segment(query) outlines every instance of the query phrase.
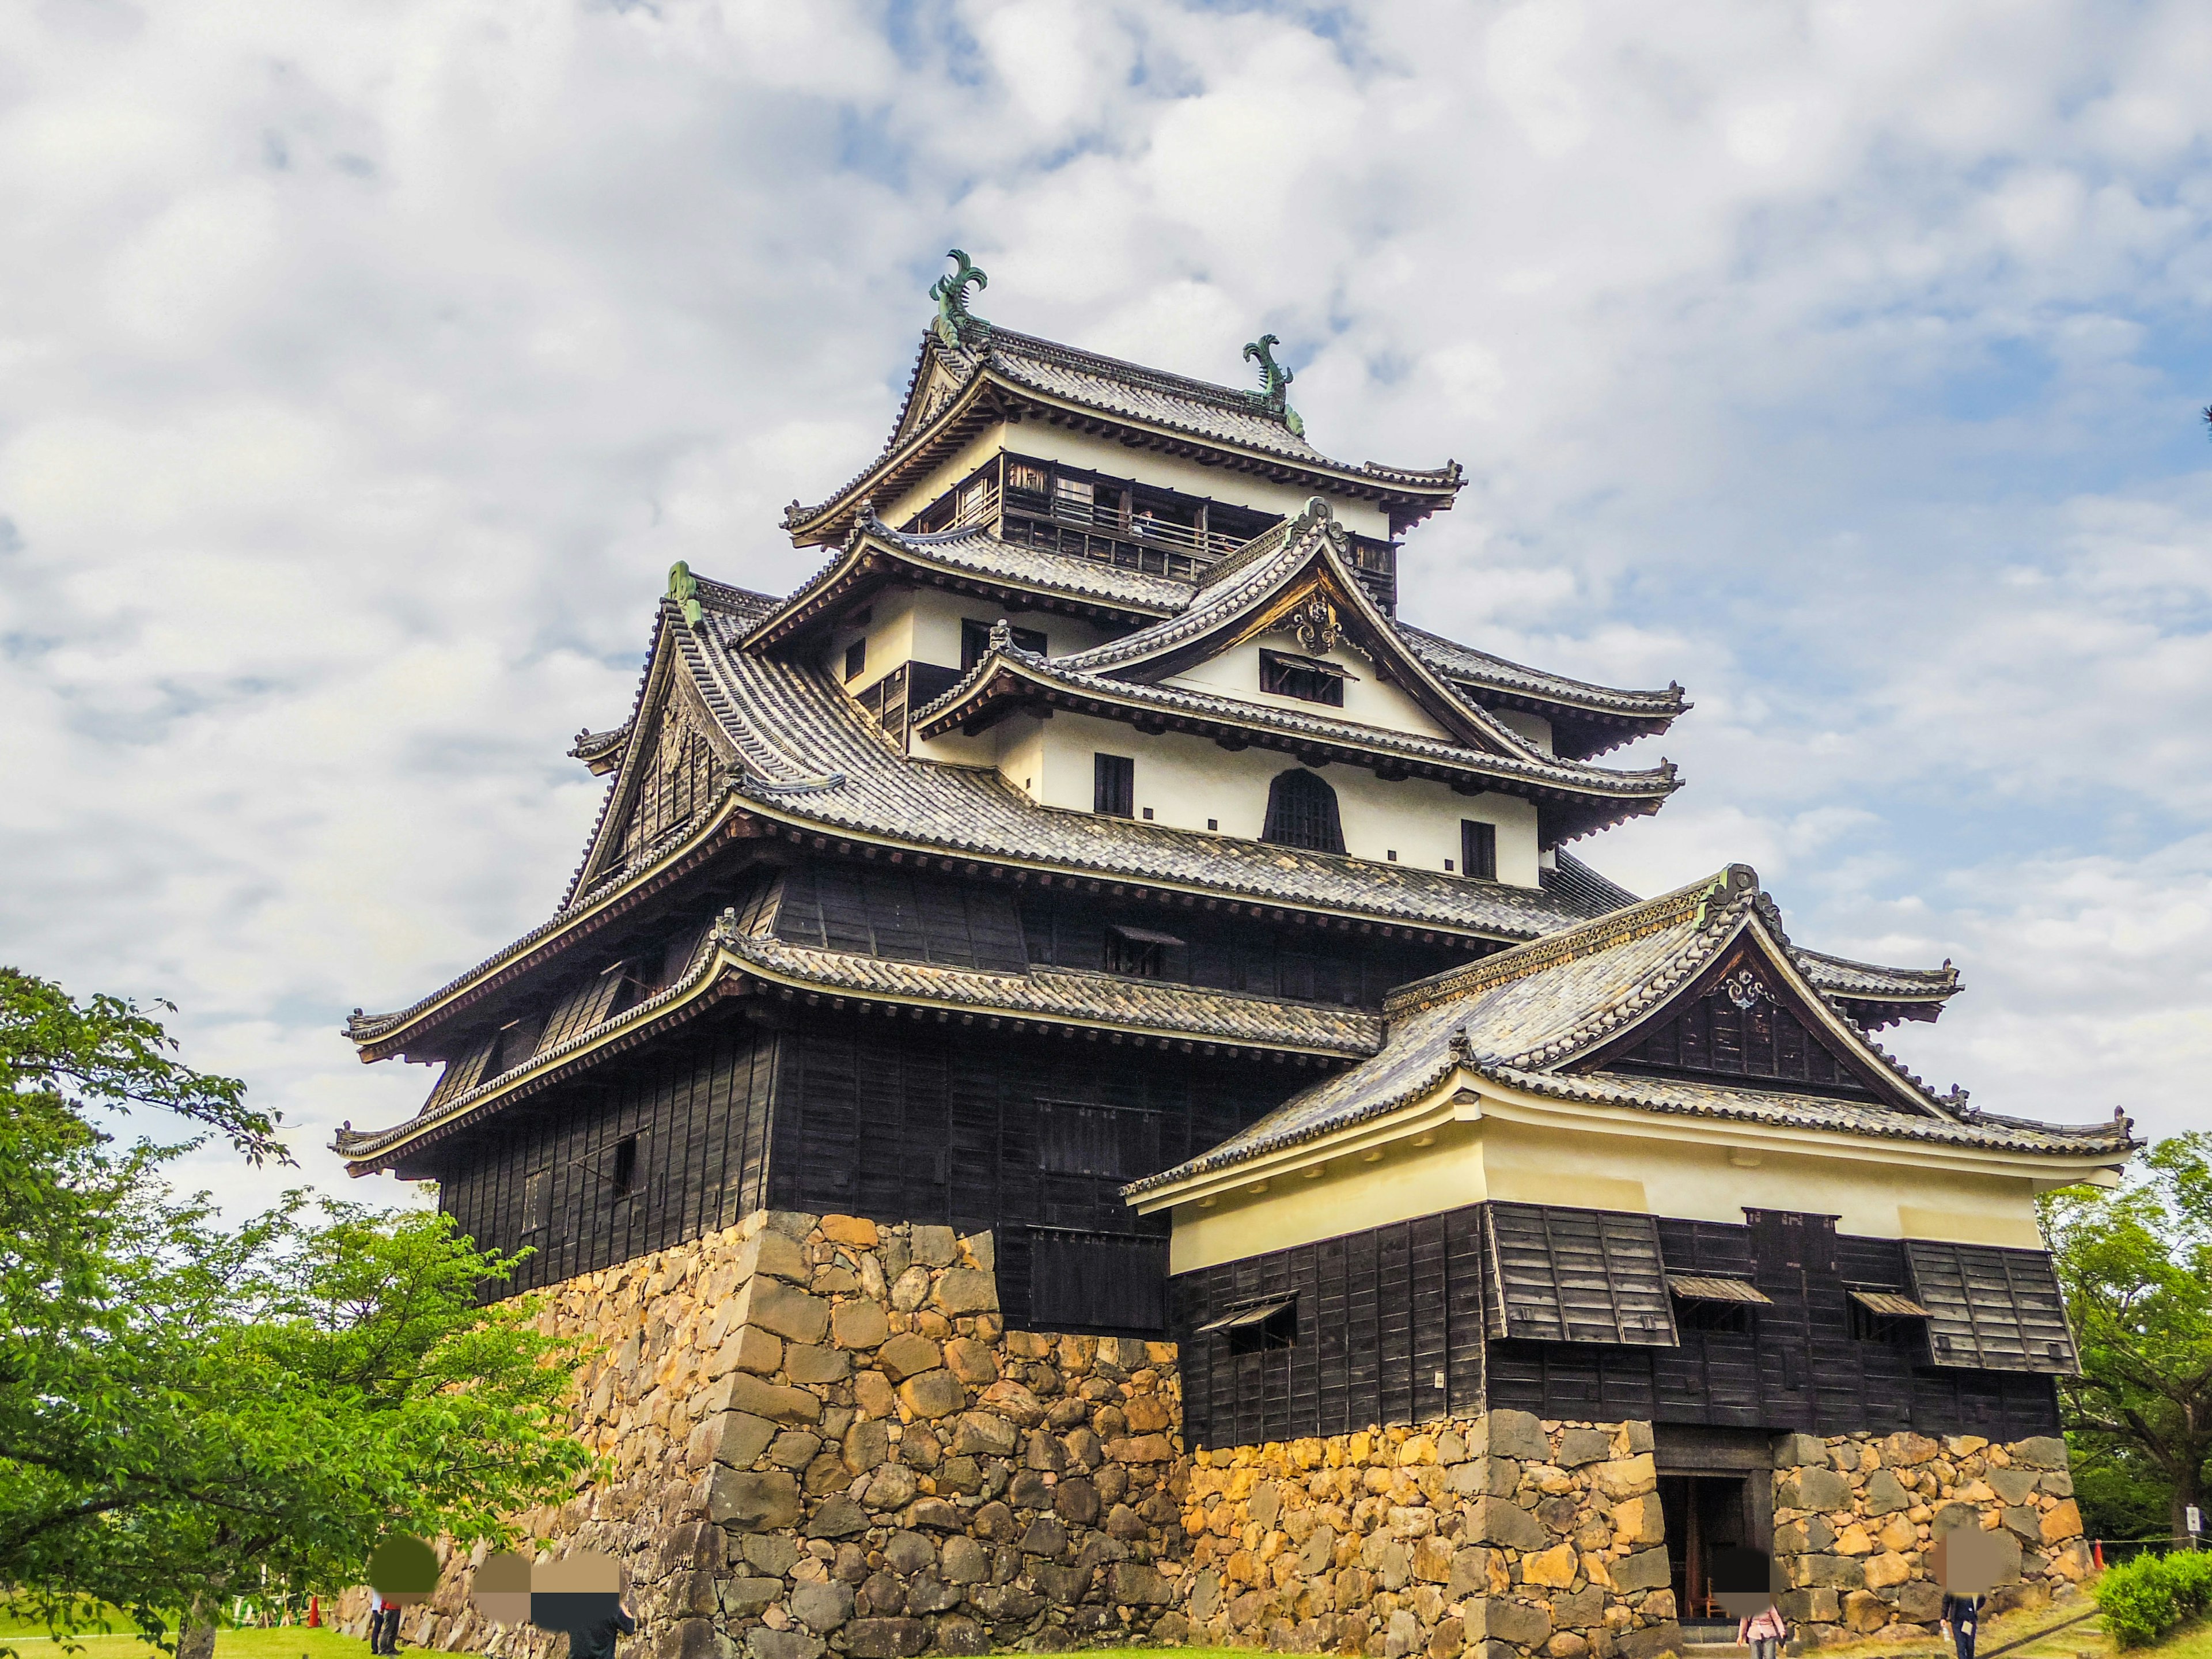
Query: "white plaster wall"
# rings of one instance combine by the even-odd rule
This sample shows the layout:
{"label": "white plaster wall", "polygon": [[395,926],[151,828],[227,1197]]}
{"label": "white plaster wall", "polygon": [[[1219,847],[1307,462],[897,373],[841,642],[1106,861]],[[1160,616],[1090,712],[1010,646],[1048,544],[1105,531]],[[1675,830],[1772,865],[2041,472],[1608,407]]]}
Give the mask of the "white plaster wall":
{"label": "white plaster wall", "polygon": [[[1006,779],[1042,805],[1089,812],[1094,799],[1094,756],[1100,752],[1129,757],[1135,761],[1133,805],[1139,820],[1150,807],[1155,822],[1182,829],[1223,835],[1257,840],[1264,826],[1269,786],[1275,775],[1296,763],[1273,750],[1225,751],[1208,739],[1175,732],[1151,737],[1121,723],[1063,712],[1044,722],[1018,719],[1003,723],[1000,767]],[[1394,861],[1440,872],[1461,857],[1461,821],[1472,817],[1497,825],[1500,881],[1523,886],[1537,886],[1536,815],[1532,803],[1498,793],[1461,797],[1444,784],[1422,779],[1386,783],[1364,769],[1331,764],[1320,771],[1337,793],[1348,854],[1380,862]],[[916,749],[934,755],[934,744]]]}
{"label": "white plaster wall", "polygon": [[1046,635],[1048,654],[1057,656],[1091,647],[1111,636],[1097,625],[1059,613],[1037,611],[1008,611],[974,596],[962,596],[932,587],[886,587],[866,607],[870,619],[865,625],[842,624],[833,629],[820,662],[831,678],[842,680],[844,651],[859,637],[867,638],[866,665],[862,673],[846,688],[856,694],[909,659],[957,668],[961,662],[961,623],[969,618],[989,625],[1003,615],[1016,627],[1036,629]]}
{"label": "white plaster wall", "polygon": [[[1315,490],[1304,487],[1283,484],[1036,422],[990,426],[878,514],[885,522],[896,525],[927,507],[1001,451],[1065,463],[1109,477],[1135,479],[1158,487],[1254,510],[1287,516],[1299,512]],[[1351,532],[1385,540],[1389,535],[1388,515],[1374,503],[1331,495],[1327,497],[1339,519]]]}
{"label": "white plaster wall", "polygon": [[1527,739],[1547,755],[1556,754],[1552,721],[1544,717],[1519,710],[1492,710],[1492,714],[1498,721]]}
{"label": "white plaster wall", "polygon": [[1342,708],[1261,690],[1261,658],[1263,649],[1304,657],[1292,637],[1284,635],[1248,641],[1170,677],[1164,684],[1234,697],[1253,704],[1327,718],[1337,718],[1432,738],[1450,738],[1450,734],[1408,694],[1383,680],[1366,655],[1345,643],[1316,659],[1343,667],[1348,677]]}
{"label": "white plaster wall", "polygon": [[1752,1154],[1722,1136],[1689,1140],[1540,1127],[1488,1119],[1442,1128],[1426,1149],[1395,1141],[1373,1162],[1355,1152],[1324,1161],[1316,1176],[1297,1169],[1272,1178],[1262,1191],[1237,1190],[1206,1208],[1189,1203],[1175,1209],[1170,1271],[1179,1273],[1491,1199],[1636,1212],[1673,1218],[1741,1224],[1747,1206],[1836,1214],[1839,1231],[1863,1237],[1932,1239],[2040,1249],[2031,1176],[1931,1166],[1909,1142],[1881,1148],[1875,1159],[1764,1152],[1749,1166],[1733,1161]]}

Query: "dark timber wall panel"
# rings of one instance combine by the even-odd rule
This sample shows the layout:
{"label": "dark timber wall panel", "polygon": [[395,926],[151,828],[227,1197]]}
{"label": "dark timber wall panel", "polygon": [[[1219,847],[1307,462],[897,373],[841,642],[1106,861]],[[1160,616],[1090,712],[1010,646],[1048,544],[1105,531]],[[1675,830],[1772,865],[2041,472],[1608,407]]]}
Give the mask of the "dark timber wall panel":
{"label": "dark timber wall panel", "polygon": [[[1313,1075],[1287,1065],[1166,1053],[1097,1041],[1025,1036],[874,1017],[796,1026],[786,1036],[777,1097],[770,1191],[777,1207],[951,1224],[963,1231],[999,1230],[1001,1302],[1039,1328],[1164,1335],[1161,1323],[1135,1330],[1126,1322],[1131,1308],[1161,1308],[1158,1285],[1101,1286],[1095,1301],[1069,1303],[1063,1293],[1089,1272],[1107,1278],[1164,1274],[1165,1217],[1139,1218],[1121,1200],[1120,1186],[1210,1147],[1261,1116]],[[1028,1226],[1053,1231],[1033,1249],[1012,1236]],[[1042,1299],[1032,1302],[1028,1274],[1043,1266]]]}
{"label": "dark timber wall panel", "polygon": [[[1374,1425],[1419,1421],[1482,1409],[1484,1354],[1484,1271],[1480,1206],[1364,1231],[1177,1276],[1170,1281],[1172,1328],[1180,1347],[1187,1444],[1223,1446],[1352,1431]],[[1288,1297],[1295,1310],[1286,1346],[1249,1347],[1227,1331],[1200,1333],[1200,1328],[1241,1308]]]}
{"label": "dark timber wall panel", "polygon": [[[510,1251],[531,1246],[536,1252],[495,1295],[544,1285],[726,1226],[765,1203],[770,1098],[776,1060],[776,1037],[742,1022],[732,1021],[702,1032],[688,1033],[595,1072],[588,1082],[507,1108],[477,1134],[457,1145],[440,1171],[441,1204],[478,1243]],[[635,1170],[628,1193],[617,1193],[612,1182],[620,1143],[635,1137]],[[545,1224],[533,1227],[526,1201],[533,1176],[539,1182]]]}

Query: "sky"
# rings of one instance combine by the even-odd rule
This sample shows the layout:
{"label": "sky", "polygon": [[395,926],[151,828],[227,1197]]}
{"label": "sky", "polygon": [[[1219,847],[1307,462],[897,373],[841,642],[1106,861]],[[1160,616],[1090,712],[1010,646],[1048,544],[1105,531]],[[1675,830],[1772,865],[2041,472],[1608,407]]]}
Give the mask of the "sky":
{"label": "sky", "polygon": [[1956,962],[1967,988],[1941,1021],[1886,1034],[1909,1066],[1991,1111],[2085,1121],[2124,1106],[2151,1135],[2201,1125],[2212,1051],[2212,10],[2184,3],[1839,3],[1178,4],[1167,0],[384,1],[25,0],[0,18],[0,958],[85,992],[171,1000],[185,1056],[285,1113],[298,1169],[252,1175],[210,1150],[186,1173],[236,1206],[296,1181],[376,1202],[407,1195],[390,1177],[349,1182],[325,1144],[340,1121],[381,1127],[420,1104],[428,1071],[358,1062],[337,1030],[348,1010],[406,1006],[550,915],[582,851],[601,787],[563,753],[577,732],[626,716],[668,565],[784,592],[819,564],[777,530],[783,502],[825,497],[878,452],[951,246],[989,272],[975,312],[1010,327],[1238,385],[1243,342],[1275,332],[1310,437],[1334,456],[1468,470],[1458,505],[1411,532],[1401,554],[1403,613],[1486,650],[1610,684],[1686,686],[1694,712],[1620,761],[1675,760],[1687,785],[1662,814],[1572,849],[1643,893],[1749,861],[1804,945],[1890,963]]}

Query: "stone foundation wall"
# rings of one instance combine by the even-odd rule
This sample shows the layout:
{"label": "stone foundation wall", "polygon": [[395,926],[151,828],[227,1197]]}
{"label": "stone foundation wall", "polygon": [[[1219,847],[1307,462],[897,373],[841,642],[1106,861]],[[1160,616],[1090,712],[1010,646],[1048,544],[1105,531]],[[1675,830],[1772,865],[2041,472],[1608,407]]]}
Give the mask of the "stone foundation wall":
{"label": "stone foundation wall", "polygon": [[1834,1437],[1782,1436],[1775,1441],[1774,1552],[1790,1589],[1781,1604],[1808,1644],[1866,1639],[1909,1640],[1935,1634],[1942,1594],[1926,1562],[1936,1533],[1962,1524],[1979,1526],[1993,1536],[2014,1582],[2001,1585],[1991,1600],[1997,1611],[2039,1607],[2070,1597],[2094,1565],[2073,1492],[2063,1440],[2043,1437],[2002,1445],[1972,1436],[1942,1438],[1901,1433]]}
{"label": "stone foundation wall", "polygon": [[1678,1643],[1648,1425],[1546,1422],[1520,1412],[1498,1411],[1476,1419],[1200,1454],[1194,1457],[1183,1523],[1192,1538],[1189,1618],[1194,1638],[1300,1650],[1449,1659],[1471,1649],[1491,1659],[1583,1659],[1589,1653],[1644,1659]]}
{"label": "stone foundation wall", "polygon": [[[1185,1454],[1172,1346],[1003,1329],[988,1235],[960,1239],[950,1229],[772,1212],[684,1245],[564,1283],[544,1293],[544,1328],[598,1345],[581,1370],[574,1431],[610,1461],[608,1478],[518,1520],[541,1554],[594,1547],[626,1564],[642,1626],[622,1659],[853,1659],[1187,1640],[1406,1659],[1653,1659],[1680,1643],[1648,1424],[1545,1421],[1512,1410],[1425,1426]],[[1978,1523],[2018,1558],[2020,1580],[1998,1595],[2000,1608],[2065,1599],[2090,1568],[2061,1443],[1896,1435],[1775,1440],[1774,1542],[1790,1613],[1807,1642],[1929,1634],[1939,1599],[1925,1558],[1937,1528]],[[488,1623],[466,1601],[481,1550],[451,1552],[438,1595],[404,1615],[404,1639],[424,1647],[548,1659],[559,1638]],[[337,1609],[349,1628],[366,1626],[365,1592]]]}
{"label": "stone foundation wall", "polygon": [[[576,1432],[612,1462],[611,1479],[518,1519],[541,1553],[599,1548],[627,1565],[641,1626],[624,1659],[817,1659],[830,1651],[860,1658],[1177,1637],[1182,1629],[1177,1382],[1171,1346],[1003,1331],[988,1235],[960,1239],[950,1229],[769,1212],[702,1239],[560,1285],[546,1293],[545,1329],[593,1338],[601,1352],[581,1370]],[[425,1646],[544,1659],[557,1638],[486,1622],[466,1599],[481,1549],[449,1554],[439,1594],[403,1616],[404,1639]],[[349,1626],[366,1627],[366,1595],[356,1591],[338,1610]]]}

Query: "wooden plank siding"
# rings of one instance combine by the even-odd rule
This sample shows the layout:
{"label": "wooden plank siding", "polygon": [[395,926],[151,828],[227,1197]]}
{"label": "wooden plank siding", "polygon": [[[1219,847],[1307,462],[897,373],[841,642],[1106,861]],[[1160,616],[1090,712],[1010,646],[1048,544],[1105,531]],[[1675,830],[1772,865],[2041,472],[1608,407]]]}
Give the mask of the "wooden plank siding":
{"label": "wooden plank siding", "polygon": [[[731,1019],[599,1069],[587,1083],[554,1091],[500,1115],[484,1131],[457,1144],[439,1170],[441,1206],[481,1244],[510,1251],[526,1247],[535,1252],[505,1285],[487,1287],[492,1295],[533,1288],[604,1267],[733,1223],[766,1203],[769,1115],[777,1045],[775,1035]],[[609,1183],[617,1146],[631,1135],[637,1138],[636,1168],[630,1194],[617,1197]],[[532,1228],[525,1202],[533,1175],[549,1183],[550,1225]]]}
{"label": "wooden plank siding", "polygon": [[[1494,1338],[1503,1304],[1494,1237],[1523,1241],[1502,1258],[1523,1273],[1534,1206],[1479,1205],[1177,1275],[1170,1285],[1171,1322],[1181,1349],[1188,1435],[1192,1444],[1232,1445],[1511,1407],[1551,1419],[1641,1419],[1680,1425],[1768,1431],[1975,1433],[2005,1440],[2058,1432],[2054,1380],[2028,1370],[1965,1370],[1934,1365],[1917,1321],[1855,1327],[1848,1289],[1911,1290],[1905,1243],[1838,1234],[1832,1218],[1772,1211],[1748,1212],[1745,1224],[1641,1217],[1656,1238],[1658,1261],[1623,1251],[1619,1271],[1636,1296],[1609,1291],[1613,1318],[1638,1313],[1653,1271],[1745,1279],[1771,1299],[1711,1328],[1678,1306],[1671,1345],[1632,1325],[1642,1341]],[[1232,1354],[1229,1335],[1199,1328],[1237,1306],[1284,1293],[1297,1298],[1297,1340],[1287,1349]],[[1591,1251],[1596,1212],[1549,1210],[1546,1237],[1565,1237]],[[1595,1312],[1568,1327],[1598,1334]],[[1571,1293],[1595,1299],[1590,1286],[1578,1282]]]}
{"label": "wooden plank siding", "polygon": [[[1484,1251],[1480,1206],[1364,1231],[1176,1276],[1170,1285],[1171,1321],[1181,1351],[1187,1445],[1222,1446],[1352,1431],[1374,1425],[1426,1420],[1482,1409],[1484,1353]],[[1199,1329],[1238,1307],[1286,1296],[1295,1305],[1295,1334],[1287,1346],[1237,1352],[1231,1334]]]}
{"label": "wooden plank siding", "polygon": [[2060,1288],[2047,1255],[2039,1251],[1930,1241],[1909,1241],[1905,1247],[1913,1297],[1932,1314],[1929,1324],[1935,1361],[1939,1365],[1972,1369],[1992,1368],[2074,1375],[2079,1369]]}
{"label": "wooden plank siding", "polygon": [[1309,927],[1279,927],[1253,919],[1211,916],[1201,911],[1118,905],[1068,894],[1028,891],[1020,899],[1020,921],[1030,963],[1096,970],[1108,963],[1108,932],[1118,924],[1170,934],[1183,942],[1162,952],[1160,977],[1209,988],[1379,1009],[1389,990],[1474,958],[1482,952],[1470,946],[1422,945],[1412,941],[1318,933]]}

